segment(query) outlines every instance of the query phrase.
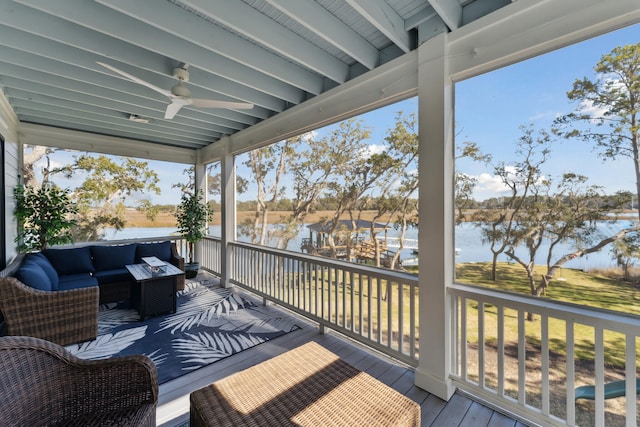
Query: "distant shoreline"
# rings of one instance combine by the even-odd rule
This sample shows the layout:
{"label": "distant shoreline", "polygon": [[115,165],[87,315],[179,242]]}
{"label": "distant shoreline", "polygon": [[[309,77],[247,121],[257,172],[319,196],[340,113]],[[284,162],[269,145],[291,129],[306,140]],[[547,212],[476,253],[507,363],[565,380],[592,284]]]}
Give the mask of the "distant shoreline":
{"label": "distant shoreline", "polygon": [[[150,221],[144,214],[134,209],[126,209],[126,227],[176,227],[176,221],[173,213],[169,212],[162,212],[158,214],[154,221]],[[305,219],[305,223],[316,223],[332,217],[334,211],[319,211],[308,215]],[[269,223],[274,224],[281,223],[284,217],[285,219],[291,213],[287,211],[274,211],[269,213]],[[237,222],[240,223],[248,219],[252,219],[256,212],[238,212]],[[360,219],[367,220],[373,220],[376,211],[364,211]],[[221,225],[221,212],[215,212],[210,225]],[[379,222],[385,222],[389,215],[385,215]],[[344,215],[341,219],[349,219],[348,215]]]}
{"label": "distant shoreline", "polygon": [[[173,212],[163,212],[159,213],[154,221],[150,221],[144,214],[129,207],[126,211],[126,227],[176,227],[175,218]],[[331,218],[334,212],[332,211],[318,211],[308,215],[305,219],[305,223],[316,223]],[[274,211],[269,213],[269,223],[274,224],[283,223],[283,218],[287,218],[290,213],[289,211]],[[621,214],[615,218],[603,218],[603,220],[609,219],[626,220],[637,220],[637,213],[629,211]],[[255,212],[245,212],[238,212],[237,222],[241,223],[254,217]],[[363,211],[360,219],[371,221],[375,215],[376,211]],[[221,212],[215,211],[211,225],[221,225]],[[387,214],[377,222],[385,222],[389,216]],[[349,215],[343,215],[341,219],[349,219]]]}

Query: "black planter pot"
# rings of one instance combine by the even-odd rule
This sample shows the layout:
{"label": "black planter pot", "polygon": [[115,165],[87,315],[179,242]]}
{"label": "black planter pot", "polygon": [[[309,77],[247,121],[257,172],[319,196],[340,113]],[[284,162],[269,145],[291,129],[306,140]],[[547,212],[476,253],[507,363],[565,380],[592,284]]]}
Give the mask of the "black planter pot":
{"label": "black planter pot", "polygon": [[196,277],[199,269],[200,267],[200,263],[198,262],[194,262],[192,263],[185,263],[184,267],[185,269],[185,278],[190,279]]}

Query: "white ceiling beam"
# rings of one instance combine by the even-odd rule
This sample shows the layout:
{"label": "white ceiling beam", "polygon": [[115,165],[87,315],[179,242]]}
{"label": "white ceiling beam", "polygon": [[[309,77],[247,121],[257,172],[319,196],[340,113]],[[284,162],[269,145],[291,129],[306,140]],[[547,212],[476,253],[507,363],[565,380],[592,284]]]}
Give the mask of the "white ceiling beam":
{"label": "white ceiling beam", "polygon": [[19,137],[21,144],[38,145],[94,152],[113,155],[126,156],[188,164],[196,164],[196,151],[190,149],[166,146],[141,141],[134,143],[129,139],[108,136],[92,133],[57,128],[26,123],[20,123],[18,130]]}
{"label": "white ceiling beam", "polygon": [[186,10],[168,2],[159,2],[155,0],[95,0],[100,4],[118,11],[140,21],[169,33],[174,36],[182,38],[203,48],[219,54],[248,67],[298,88],[317,95],[322,92],[322,81],[321,77],[278,56],[201,18]]}
{"label": "white ceiling beam", "polygon": [[290,109],[258,124],[229,136],[200,150],[202,162],[207,162],[221,157],[227,151],[234,154],[263,146],[335,123],[399,101],[417,95],[417,50],[409,53],[384,64],[371,71],[304,103]]}
{"label": "white ceiling beam", "polygon": [[[134,110],[128,113],[117,110],[111,109],[103,105],[92,105],[55,97],[40,93],[12,88],[10,89],[5,89],[6,96],[12,100],[12,104],[24,108],[29,108],[28,102],[32,102],[41,109],[46,109],[45,105],[52,109],[59,108],[66,110],[74,110],[76,114],[81,115],[85,113],[98,114],[104,117],[128,118],[128,114],[135,114]],[[141,125],[133,122],[130,122],[138,126],[144,126],[143,129],[156,129],[161,130],[167,135],[172,135],[177,138],[184,136],[201,140],[213,136],[218,137],[223,134],[205,129],[200,129],[179,124],[158,120],[150,119],[149,123]]]}
{"label": "white ceiling beam", "polygon": [[[166,76],[171,75],[172,68],[176,65],[169,64],[165,57],[142,48],[134,46],[101,33],[95,32],[49,15],[18,5],[8,8],[5,3],[0,2],[0,30],[11,35],[7,37],[0,37],[0,43],[18,47],[24,50],[42,51],[42,47],[46,48],[44,55],[54,57],[61,54],[69,62],[82,61],[86,57],[88,62],[94,62],[91,66],[96,67],[95,61],[99,59],[111,58]],[[216,92],[248,101],[272,111],[282,111],[285,107],[283,101],[278,98],[211,73],[203,72],[201,78],[205,87],[214,88]],[[50,39],[56,41],[57,45],[49,43]],[[254,114],[251,110],[242,114]],[[74,55],[79,58],[73,61]]]}
{"label": "white ceiling beam", "polygon": [[183,0],[182,2],[199,13],[236,31],[258,44],[266,47],[289,59],[294,63],[302,65],[338,83],[342,83],[347,80],[349,73],[348,66],[318,47],[300,37],[288,29],[243,2],[223,0]]}
{"label": "white ceiling beam", "polygon": [[[82,0],[66,0],[62,2],[51,2],[47,0],[15,0],[18,2],[56,17],[127,42],[136,46],[156,52],[174,60],[194,65],[211,73],[223,76],[228,79],[293,103],[298,103],[304,101],[304,92],[292,86],[230,60],[222,56],[180,39],[174,37],[158,29],[148,26],[143,29],[138,21],[93,2]],[[113,25],[116,21],[120,25]],[[78,39],[82,36],[77,34]]]}
{"label": "white ceiling beam", "polygon": [[458,0],[427,0],[446,24],[450,30],[454,30],[458,28],[462,25],[462,7]]}
{"label": "white ceiling beam", "polygon": [[[151,91],[144,92],[144,88],[132,82],[115,77],[104,74],[95,73],[55,61],[39,58],[27,53],[0,46],[0,57],[4,76],[12,76],[23,79],[29,78],[37,82],[42,82],[46,84],[57,84],[61,87],[77,93],[86,93],[90,95],[121,102],[127,105],[151,106],[157,109],[156,118],[162,118],[168,102],[161,99],[152,97]],[[219,127],[219,130],[226,133],[247,127],[237,122],[202,113],[201,120],[210,125]]]}
{"label": "white ceiling beam", "polygon": [[421,10],[413,15],[405,21],[405,30],[408,31],[415,28],[431,19],[436,16],[439,16],[433,7],[427,5]]}
{"label": "white ceiling beam", "polygon": [[378,65],[379,53],[377,49],[366,40],[316,2],[312,0],[265,0],[272,6],[296,21],[323,39],[344,52],[369,69],[373,69]]}
{"label": "white ceiling beam", "polygon": [[[134,113],[158,120],[163,120],[163,104],[143,104],[134,99],[130,102],[112,98],[111,92],[96,86],[92,87],[88,84],[80,83],[59,77],[45,74],[27,68],[13,66],[3,63],[2,67],[5,72],[0,78],[0,82],[12,88],[42,94],[61,99],[84,103],[91,106],[101,106],[123,113]],[[232,129],[213,124],[205,118],[198,116],[199,111],[193,110],[171,120],[175,124],[182,124],[210,131],[215,131],[224,134],[232,133]]]}
{"label": "white ceiling beam", "polygon": [[[178,140],[166,138],[145,138],[145,136],[137,132],[132,132],[112,127],[108,127],[82,120],[68,120],[63,117],[47,118],[42,118],[38,116],[21,115],[21,123],[37,123],[44,126],[71,129],[81,131],[78,126],[81,125],[82,131],[92,133],[105,135],[106,134],[114,134],[116,131],[119,138],[128,138],[132,146],[141,142],[153,143],[157,146],[167,146],[188,149],[194,151],[202,147],[202,143],[197,145],[188,143],[183,143]],[[93,152],[93,150],[82,148],[79,150]],[[67,148],[58,146],[57,148]]]}
{"label": "white ceiling beam", "polygon": [[404,20],[383,0],[344,0],[369,22],[373,25],[387,37],[405,53],[411,51],[411,45],[409,35],[405,29]]}
{"label": "white ceiling beam", "polygon": [[[14,106],[16,113],[21,117],[40,117],[44,119],[57,120],[61,122],[81,124],[108,129],[115,129],[121,132],[140,135],[139,138],[146,137],[149,141],[161,139],[167,141],[172,141],[173,144],[194,148],[201,148],[207,145],[207,139],[174,136],[160,129],[154,129],[147,124],[143,123],[137,123],[130,120],[123,119],[119,120],[88,112],[81,115],[74,110],[69,110],[62,108],[51,110],[45,106],[42,108],[36,104],[25,106],[18,102]],[[208,140],[212,140],[215,136],[211,134]]]}
{"label": "white ceiling beam", "polygon": [[449,67],[452,77],[456,80],[460,80],[515,63],[610,31],[640,22],[640,10],[637,0],[609,0],[605,2],[598,0],[519,0],[484,17],[470,23],[449,34]]}

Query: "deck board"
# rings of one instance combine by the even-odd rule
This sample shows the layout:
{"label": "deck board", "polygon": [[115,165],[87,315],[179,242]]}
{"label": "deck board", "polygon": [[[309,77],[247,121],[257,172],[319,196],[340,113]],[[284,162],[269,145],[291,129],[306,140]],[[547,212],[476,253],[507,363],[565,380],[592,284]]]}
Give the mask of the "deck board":
{"label": "deck board", "polygon": [[457,393],[447,402],[415,386],[413,370],[373,351],[369,351],[338,334],[331,331],[321,335],[316,325],[305,323],[303,328],[246,350],[160,386],[160,390],[157,417],[157,425],[165,427],[188,427],[189,394],[194,391],[231,374],[245,369],[311,341],[315,341],[357,368],[365,372],[420,404],[421,408],[421,426],[500,426],[511,427],[524,425],[474,401],[463,395]]}

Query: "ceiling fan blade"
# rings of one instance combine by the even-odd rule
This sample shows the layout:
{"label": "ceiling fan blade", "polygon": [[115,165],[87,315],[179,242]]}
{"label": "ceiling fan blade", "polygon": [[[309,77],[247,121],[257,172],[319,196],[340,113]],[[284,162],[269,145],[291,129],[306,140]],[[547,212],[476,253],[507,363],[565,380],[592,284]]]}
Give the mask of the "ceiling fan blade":
{"label": "ceiling fan blade", "polygon": [[193,106],[207,108],[214,108],[237,109],[250,109],[254,107],[254,104],[250,103],[237,102],[221,101],[205,99],[191,99],[191,103]]}
{"label": "ceiling fan blade", "polygon": [[175,116],[185,103],[181,102],[171,102],[167,107],[166,109],[164,118],[167,119],[173,119]]}
{"label": "ceiling fan blade", "polygon": [[140,84],[149,88],[170,98],[174,95],[168,90],[163,89],[141,79],[128,73],[110,65],[102,62],[96,62],[100,65],[123,76],[132,81],[136,83]]}

